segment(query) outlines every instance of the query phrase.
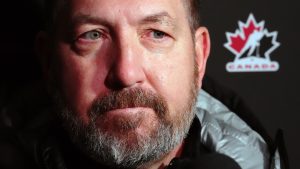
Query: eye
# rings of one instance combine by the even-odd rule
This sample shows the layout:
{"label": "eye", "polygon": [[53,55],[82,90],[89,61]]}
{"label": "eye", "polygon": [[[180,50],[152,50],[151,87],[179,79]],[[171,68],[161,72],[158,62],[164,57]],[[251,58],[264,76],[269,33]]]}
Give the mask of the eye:
{"label": "eye", "polygon": [[172,31],[164,30],[158,29],[148,28],[150,29],[146,29],[145,32],[141,32],[143,33],[141,37],[142,43],[146,46],[152,49],[157,48],[162,48],[171,46],[175,40],[174,39],[174,33],[170,32]]}
{"label": "eye", "polygon": [[167,34],[161,31],[155,30],[154,29],[151,33],[151,36],[156,39],[161,39],[167,36]]}
{"label": "eye", "polygon": [[102,33],[96,30],[91,30],[93,31],[89,31],[81,35],[80,38],[88,40],[96,40],[102,37]]}

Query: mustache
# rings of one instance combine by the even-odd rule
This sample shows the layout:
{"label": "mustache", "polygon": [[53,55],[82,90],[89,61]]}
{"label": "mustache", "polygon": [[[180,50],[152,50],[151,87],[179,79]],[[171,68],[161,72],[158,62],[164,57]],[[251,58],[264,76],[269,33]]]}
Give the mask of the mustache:
{"label": "mustache", "polygon": [[101,97],[96,98],[94,102],[92,104],[90,111],[90,116],[95,117],[102,115],[109,111],[116,109],[120,109],[138,107],[145,107],[152,108],[156,113],[158,117],[162,117],[167,113],[168,109],[167,104],[163,97],[149,90],[145,90],[140,88],[133,88],[131,89],[127,89],[119,91],[113,91],[108,94]]}

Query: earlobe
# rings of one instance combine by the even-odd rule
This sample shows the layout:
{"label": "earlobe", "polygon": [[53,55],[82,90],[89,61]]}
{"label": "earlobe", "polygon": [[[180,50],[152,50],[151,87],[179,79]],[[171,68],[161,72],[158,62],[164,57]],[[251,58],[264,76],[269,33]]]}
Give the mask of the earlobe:
{"label": "earlobe", "polygon": [[210,39],[208,30],[204,27],[200,27],[196,30],[195,35],[195,46],[196,62],[198,66],[198,86],[201,87],[202,80],[205,73],[206,66],[207,60],[209,56],[210,50]]}

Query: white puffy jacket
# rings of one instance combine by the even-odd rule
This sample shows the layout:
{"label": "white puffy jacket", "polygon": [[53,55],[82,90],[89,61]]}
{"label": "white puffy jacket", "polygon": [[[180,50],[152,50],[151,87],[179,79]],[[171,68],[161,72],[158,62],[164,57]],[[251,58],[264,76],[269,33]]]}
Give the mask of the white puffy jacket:
{"label": "white puffy jacket", "polygon": [[[274,157],[270,157],[270,153],[268,149],[268,146],[261,136],[257,132],[252,129],[240,118],[233,112],[229,110],[226,106],[203,90],[202,89],[199,93],[197,105],[196,104],[197,110],[196,115],[200,121],[202,126],[201,135],[201,142],[207,147],[211,150],[217,152],[224,154],[232,158],[240,165],[242,169],[280,169],[280,160],[278,151],[277,150]],[[274,158],[271,161],[270,158]],[[269,162],[272,161],[272,164]]]}

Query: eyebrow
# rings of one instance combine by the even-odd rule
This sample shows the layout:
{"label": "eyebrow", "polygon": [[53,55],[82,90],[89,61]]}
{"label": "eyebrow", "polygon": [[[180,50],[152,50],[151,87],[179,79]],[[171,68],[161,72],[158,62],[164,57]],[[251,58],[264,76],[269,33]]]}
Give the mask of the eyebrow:
{"label": "eyebrow", "polygon": [[77,14],[79,15],[75,15],[72,19],[72,23],[75,27],[76,26],[89,23],[91,24],[100,25],[109,25],[109,22],[99,17],[94,16],[86,14]]}
{"label": "eyebrow", "polygon": [[[148,24],[159,24],[167,26],[175,27],[176,20],[170,16],[167,12],[161,12],[154,14],[147,16],[146,16],[140,20],[138,22],[139,25]],[[71,21],[74,26],[76,26],[89,23],[92,24],[108,26],[108,27],[111,25],[110,22],[100,17],[94,16],[87,14],[79,14],[75,16],[74,16]]]}
{"label": "eyebrow", "polygon": [[167,12],[161,12],[159,13],[147,16],[140,21],[139,24],[148,24],[157,23],[162,25],[174,27],[176,26],[176,22],[175,18],[171,17]]}

